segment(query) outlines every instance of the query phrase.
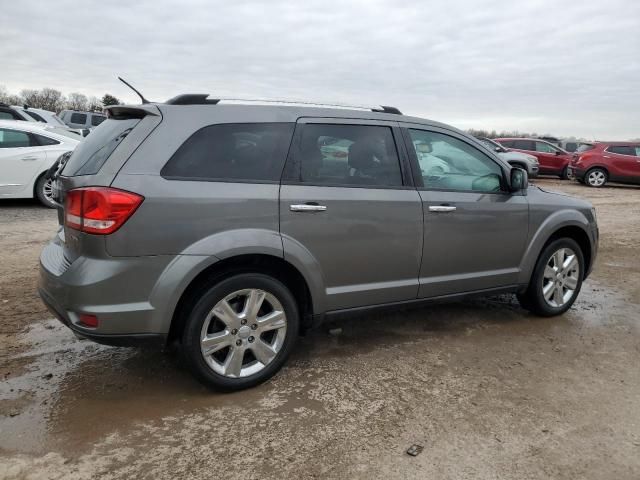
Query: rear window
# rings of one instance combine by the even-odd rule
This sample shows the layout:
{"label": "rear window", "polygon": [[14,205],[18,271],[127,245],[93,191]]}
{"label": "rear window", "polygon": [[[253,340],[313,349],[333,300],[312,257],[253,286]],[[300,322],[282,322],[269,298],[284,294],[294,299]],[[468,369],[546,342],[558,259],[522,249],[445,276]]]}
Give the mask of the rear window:
{"label": "rear window", "polygon": [[137,118],[133,119],[120,120],[110,119],[105,121],[80,143],[71,156],[64,169],[62,174],[66,176],[92,175],[97,173],[109,157],[118,146],[133,128],[139,123],[140,119]]}
{"label": "rear window", "polygon": [[257,124],[223,124],[207,126],[197,131],[180,146],[160,172],[163,177],[174,180],[195,180],[214,181],[218,180],[253,181],[279,181],[295,125],[291,123],[259,123]]}
{"label": "rear window", "polygon": [[87,115],[86,114],[78,113],[71,113],[70,123],[81,124],[85,124],[87,119]]}
{"label": "rear window", "polygon": [[577,148],[576,152],[578,153],[590,150],[595,148],[595,145],[589,144],[582,144]]}
{"label": "rear window", "polygon": [[34,112],[29,110],[25,110],[25,113],[31,117],[35,120],[39,122],[46,123],[46,121],[43,117],[38,114]]}

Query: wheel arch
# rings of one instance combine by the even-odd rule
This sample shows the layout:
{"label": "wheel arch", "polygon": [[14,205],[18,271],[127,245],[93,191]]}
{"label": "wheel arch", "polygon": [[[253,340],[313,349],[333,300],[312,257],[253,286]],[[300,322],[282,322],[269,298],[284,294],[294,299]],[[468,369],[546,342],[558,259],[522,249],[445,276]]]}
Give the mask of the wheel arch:
{"label": "wheel arch", "polygon": [[292,293],[299,307],[301,318],[301,326],[303,330],[311,326],[311,320],[313,312],[313,301],[309,287],[305,278],[299,270],[283,258],[267,254],[241,254],[216,261],[202,269],[189,283],[180,296],[171,316],[169,331],[167,337],[167,344],[179,339],[184,327],[189,311],[189,307],[202,292],[223,279],[241,273],[262,273],[273,277],[282,282]]}
{"label": "wheel arch", "polygon": [[570,238],[576,241],[582,250],[585,262],[584,279],[588,276],[593,259],[595,254],[589,232],[589,224],[586,218],[580,213],[574,210],[564,210],[548,218],[534,235],[527,248],[524,255],[520,270],[521,272],[520,283],[524,285],[528,285],[535,266],[543,250],[552,242],[560,238]]}

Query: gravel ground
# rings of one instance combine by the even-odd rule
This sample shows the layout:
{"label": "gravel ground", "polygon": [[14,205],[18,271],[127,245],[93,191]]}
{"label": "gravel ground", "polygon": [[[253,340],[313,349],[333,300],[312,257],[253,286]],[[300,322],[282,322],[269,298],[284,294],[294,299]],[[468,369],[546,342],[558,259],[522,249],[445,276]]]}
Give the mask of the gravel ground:
{"label": "gravel ground", "polygon": [[[49,315],[35,294],[38,252],[56,230],[56,214],[31,202],[0,202],[0,478],[88,479],[93,478],[415,478],[492,479],[497,478],[640,479],[640,188],[612,187],[596,190],[568,182],[545,179],[536,183],[587,198],[596,205],[601,232],[601,247],[596,267],[573,308],[559,319],[534,318],[519,307],[511,295],[381,315],[370,315],[342,323],[343,333],[333,337],[321,329],[304,337],[283,371],[264,386],[235,394],[215,394],[204,389],[189,376],[177,356],[150,351],[105,347],[78,340]],[[414,458],[404,452],[415,443],[425,448]]]}

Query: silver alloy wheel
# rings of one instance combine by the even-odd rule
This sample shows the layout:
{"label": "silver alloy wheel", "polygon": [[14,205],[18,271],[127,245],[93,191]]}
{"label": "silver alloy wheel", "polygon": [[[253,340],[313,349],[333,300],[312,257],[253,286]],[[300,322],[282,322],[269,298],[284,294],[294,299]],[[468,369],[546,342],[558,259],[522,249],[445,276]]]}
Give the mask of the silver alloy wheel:
{"label": "silver alloy wheel", "polygon": [[561,307],[572,299],[579,282],[580,267],[577,255],[572,249],[564,247],[558,250],[550,257],[545,268],[542,281],[542,293],[548,305],[555,308]]}
{"label": "silver alloy wheel", "polygon": [[246,377],[257,373],[266,367],[276,356],[283,346],[287,329],[287,320],[283,307],[276,297],[270,293],[259,289],[245,289],[231,293],[217,303],[207,316],[201,331],[201,351],[205,360],[212,370],[221,375],[232,378]]}
{"label": "silver alloy wheel", "polygon": [[606,174],[601,170],[594,170],[589,173],[587,177],[587,182],[588,180],[589,185],[597,187],[604,185],[606,181]]}
{"label": "silver alloy wheel", "polygon": [[48,179],[43,183],[42,190],[43,196],[45,197],[48,202],[54,203],[53,194],[53,183],[52,179]]}

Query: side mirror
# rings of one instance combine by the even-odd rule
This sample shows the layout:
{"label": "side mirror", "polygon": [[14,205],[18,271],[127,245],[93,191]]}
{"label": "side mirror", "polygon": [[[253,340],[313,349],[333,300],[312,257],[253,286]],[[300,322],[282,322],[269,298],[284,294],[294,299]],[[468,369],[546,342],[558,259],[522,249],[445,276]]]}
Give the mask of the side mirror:
{"label": "side mirror", "polygon": [[517,192],[525,190],[528,188],[528,175],[527,171],[521,168],[517,167],[513,167],[510,172],[510,188],[511,192]]}
{"label": "side mirror", "polygon": [[497,145],[494,149],[494,151],[498,152],[502,152],[502,148],[498,146]]}

